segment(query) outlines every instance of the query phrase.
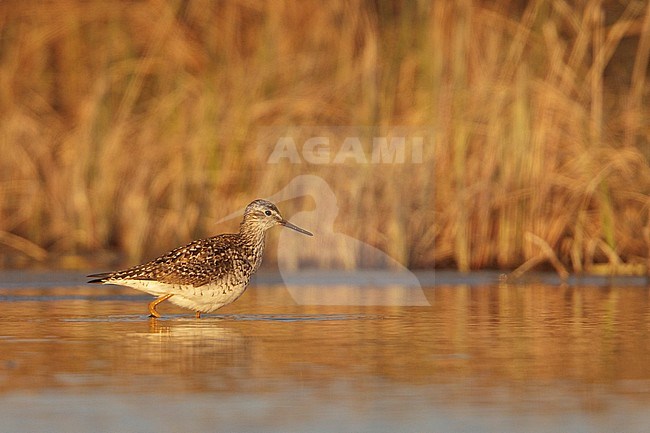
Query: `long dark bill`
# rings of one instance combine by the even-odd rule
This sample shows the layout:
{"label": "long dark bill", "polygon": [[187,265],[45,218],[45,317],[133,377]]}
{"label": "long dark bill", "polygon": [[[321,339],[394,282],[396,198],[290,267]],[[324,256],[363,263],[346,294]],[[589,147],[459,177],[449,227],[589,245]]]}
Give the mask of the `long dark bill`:
{"label": "long dark bill", "polygon": [[286,227],[309,236],[313,236],[313,234],[312,233],[297,226],[285,220],[282,220],[280,224]]}

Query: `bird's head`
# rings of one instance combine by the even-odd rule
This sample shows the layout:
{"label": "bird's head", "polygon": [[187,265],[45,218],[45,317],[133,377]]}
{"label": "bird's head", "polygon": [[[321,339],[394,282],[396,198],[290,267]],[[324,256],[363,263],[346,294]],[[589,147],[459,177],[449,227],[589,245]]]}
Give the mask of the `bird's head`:
{"label": "bird's head", "polygon": [[244,218],[242,224],[251,224],[260,227],[264,230],[266,230],[276,225],[281,225],[310,236],[314,235],[308,231],[294,225],[283,218],[279,210],[272,202],[261,199],[257,199],[250,203],[246,208],[244,212]]}

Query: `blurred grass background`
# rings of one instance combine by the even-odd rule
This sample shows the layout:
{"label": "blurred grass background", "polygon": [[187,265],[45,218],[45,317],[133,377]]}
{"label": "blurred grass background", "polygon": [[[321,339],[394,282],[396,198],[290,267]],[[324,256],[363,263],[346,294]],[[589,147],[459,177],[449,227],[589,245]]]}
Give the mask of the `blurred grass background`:
{"label": "blurred grass background", "polygon": [[[375,246],[411,268],[451,267],[459,269],[553,267],[560,272],[594,272],[603,265],[626,272],[645,272],[649,245],[650,139],[648,69],[650,50],[650,5],[644,1],[348,1],[284,3],[251,0],[233,1],[33,1],[3,0],[0,11],[0,266],[9,267],[36,265],[78,267],[136,263],[195,238],[236,229],[236,223],[220,225],[215,222],[256,198],[273,194],[298,174],[318,174],[336,194],[339,209],[336,230]],[[263,138],[264,127],[297,128],[303,125],[339,125],[427,127],[433,132],[433,145],[424,146],[422,164],[267,164],[277,137]],[[313,198],[303,197],[280,204],[285,216],[314,207]],[[266,263],[277,260],[271,249]]]}

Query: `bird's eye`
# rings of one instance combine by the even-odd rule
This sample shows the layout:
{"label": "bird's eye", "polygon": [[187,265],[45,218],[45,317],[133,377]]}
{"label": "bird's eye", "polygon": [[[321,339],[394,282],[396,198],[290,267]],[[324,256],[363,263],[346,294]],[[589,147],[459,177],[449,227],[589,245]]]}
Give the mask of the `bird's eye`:
{"label": "bird's eye", "polygon": [[271,214],[272,214],[270,210],[266,210],[265,213],[266,216],[271,216]]}

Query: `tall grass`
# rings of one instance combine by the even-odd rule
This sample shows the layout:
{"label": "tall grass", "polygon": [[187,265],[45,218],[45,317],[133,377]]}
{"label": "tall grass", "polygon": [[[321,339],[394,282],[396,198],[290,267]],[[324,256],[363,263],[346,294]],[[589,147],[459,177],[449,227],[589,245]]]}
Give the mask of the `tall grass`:
{"label": "tall grass", "polygon": [[[596,264],[646,263],[648,220],[650,135],[647,85],[650,44],[650,6],[645,2],[585,1],[579,7],[563,1],[307,2],[298,7],[278,3],[189,1],[112,2],[63,0],[55,2],[0,2],[0,253],[5,267],[41,262],[84,267],[83,257],[108,259],[97,252],[118,252],[119,262],[132,263],[194,238],[235,228],[215,225],[215,221],[256,197],[273,194],[297,174],[312,173],[323,177],[336,193],[340,210],[336,230],[379,247],[410,267],[452,266],[464,270],[492,267],[507,268],[544,263],[577,271],[594,270]],[[303,125],[345,125],[425,127],[434,132],[435,146],[425,146],[422,164],[267,164],[274,140],[259,132],[270,126],[293,128]],[[286,214],[311,206],[309,197],[282,204]]]}

